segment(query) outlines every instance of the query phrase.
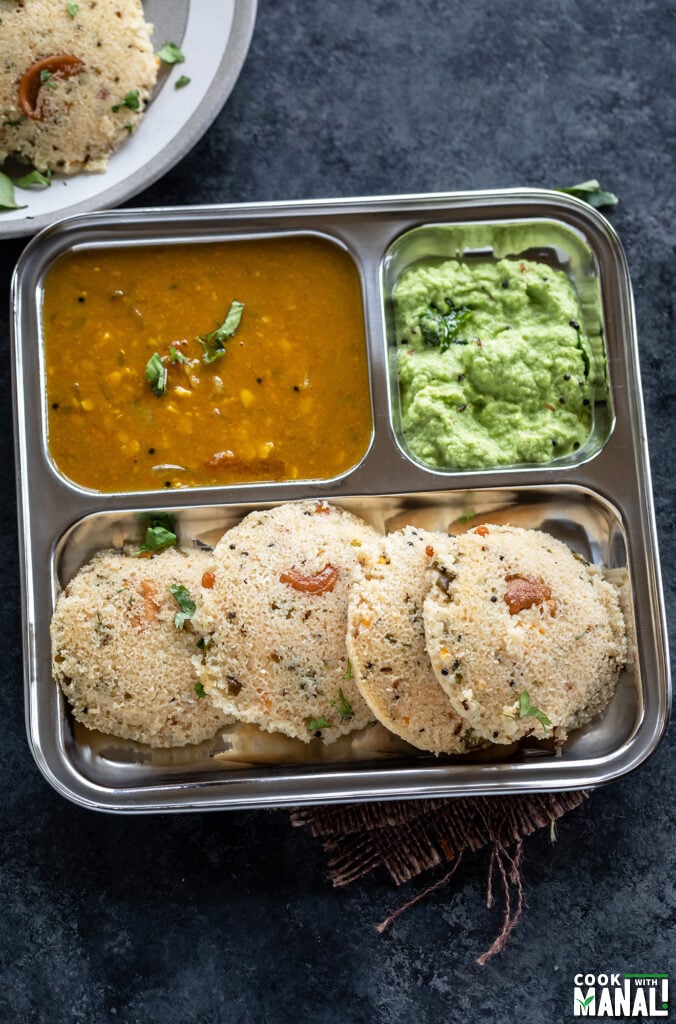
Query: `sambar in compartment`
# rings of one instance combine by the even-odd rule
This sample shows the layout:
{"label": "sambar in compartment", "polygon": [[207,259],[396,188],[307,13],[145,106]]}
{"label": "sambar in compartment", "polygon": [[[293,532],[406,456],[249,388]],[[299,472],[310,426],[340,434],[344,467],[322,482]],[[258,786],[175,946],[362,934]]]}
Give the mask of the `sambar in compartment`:
{"label": "sambar in compartment", "polygon": [[[46,274],[43,289],[42,326],[48,421],[48,451],[58,471],[80,487],[106,493],[227,485],[249,482],[334,479],[354,467],[367,452],[373,430],[361,286],[358,269],[346,249],[324,237],[306,233],[216,242],[77,249],[60,255]],[[203,341],[226,321],[234,303],[244,305],[233,333],[209,346]]]}

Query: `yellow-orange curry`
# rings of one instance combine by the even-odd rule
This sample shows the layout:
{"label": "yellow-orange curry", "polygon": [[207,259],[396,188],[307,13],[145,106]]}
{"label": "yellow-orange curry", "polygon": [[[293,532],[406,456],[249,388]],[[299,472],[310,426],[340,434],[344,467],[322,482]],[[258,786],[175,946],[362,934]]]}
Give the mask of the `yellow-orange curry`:
{"label": "yellow-orange curry", "polygon": [[[146,490],[273,480],[330,479],[357,464],[369,446],[372,424],[361,294],[357,270],[348,254],[338,246],[309,234],[292,237],[213,243],[73,251],[60,257],[47,275],[44,288],[43,327],[49,413],[49,451],[59,471],[79,485],[103,492]],[[223,324],[233,303],[244,305],[236,331],[219,345],[213,363],[203,359],[215,349],[199,342]],[[148,362],[164,376],[163,393],[157,395],[145,373]]]}

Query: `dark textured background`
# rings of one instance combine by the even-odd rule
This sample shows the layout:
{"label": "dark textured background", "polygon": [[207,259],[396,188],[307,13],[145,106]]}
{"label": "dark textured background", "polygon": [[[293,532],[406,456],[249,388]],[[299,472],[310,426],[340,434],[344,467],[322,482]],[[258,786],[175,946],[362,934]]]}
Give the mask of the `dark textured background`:
{"label": "dark textured background", "polygon": [[[473,962],[499,929],[500,912],[485,909],[485,857],[468,858],[455,880],[378,937],[373,926],[404,898],[380,876],[341,892],[326,883],[322,850],[281,811],[130,819],[102,816],[73,807],[49,789],[31,760],[24,734],[6,300],[0,303],[0,485],[6,498],[0,507],[1,632],[5,665],[0,695],[3,722],[0,899],[0,1020],[9,1022],[169,1024],[324,1022],[559,1022],[572,1018],[572,975],[578,971],[674,972],[674,804],[670,776],[673,730],[652,760],[632,776],[609,786],[560,823],[558,843],[538,834],[526,846],[527,911],[505,952],[482,969]],[[261,1],[252,48],[236,89],[220,117],[187,159],[132,205],[358,195],[532,185],[551,187],[597,176],[622,199],[611,218],[626,247],[634,286],[667,609],[673,620],[676,504],[673,463],[676,363],[674,330],[676,101],[673,90],[676,26],[675,4],[650,0],[604,4],[558,0],[515,5],[493,0],[360,3]],[[22,244],[0,246],[3,295]]]}

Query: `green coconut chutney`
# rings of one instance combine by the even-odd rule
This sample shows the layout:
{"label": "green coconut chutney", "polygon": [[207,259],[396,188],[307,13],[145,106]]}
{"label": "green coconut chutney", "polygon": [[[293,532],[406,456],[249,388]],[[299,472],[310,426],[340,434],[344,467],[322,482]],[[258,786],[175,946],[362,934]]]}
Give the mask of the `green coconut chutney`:
{"label": "green coconut chutney", "polygon": [[397,363],[400,385],[402,434],[409,451],[423,463],[439,469],[466,469],[549,462],[579,449],[588,440],[592,427],[593,404],[598,382],[591,347],[584,333],[579,302],[566,274],[545,264],[513,259],[493,261],[420,262],[403,272],[394,289],[398,346]]}

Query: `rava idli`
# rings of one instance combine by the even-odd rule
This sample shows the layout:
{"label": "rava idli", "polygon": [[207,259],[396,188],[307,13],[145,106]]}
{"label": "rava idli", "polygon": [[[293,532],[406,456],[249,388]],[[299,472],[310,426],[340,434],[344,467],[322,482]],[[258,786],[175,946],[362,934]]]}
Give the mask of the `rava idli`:
{"label": "rava idli", "polygon": [[401,530],[366,544],[358,554],[348,606],[347,646],[352,673],[362,695],[377,719],[392,732],[420,749],[437,753],[463,753],[477,745],[476,738],[453,708],[447,695],[437,681],[426,649],[423,622],[423,604],[434,575],[432,564],[438,545],[447,541],[446,536],[408,526]]}
{"label": "rava idli", "polygon": [[198,640],[189,620],[190,605],[199,590],[208,562],[205,552],[171,549],[147,559],[110,551],[99,552],[67,585],[57,601],[51,625],[53,674],[71,705],[74,717],[89,728],[158,747],[178,747],[214,738],[221,727],[232,722],[203,692],[192,663]]}
{"label": "rava idli", "polygon": [[590,721],[604,709],[611,698],[626,655],[625,627],[616,590],[600,573],[556,539],[539,531],[486,524],[442,544],[435,558],[436,580],[424,603],[424,621],[427,646],[435,673],[456,711],[479,736],[494,743],[510,743],[528,735],[564,741],[569,731]]}
{"label": "rava idli", "polygon": [[113,2],[81,0],[76,4],[47,0],[0,0],[0,164],[10,155],[30,164],[43,173],[50,170],[64,174],[105,170],[110,155],[137,129],[157,78],[158,62],[151,43],[152,26],[145,22],[141,0],[117,0]]}
{"label": "rava idli", "polygon": [[205,689],[224,712],[271,732],[278,732],[307,741],[320,736],[326,744],[373,721],[373,717],[350,674],[346,647],[347,603],[352,569],[363,546],[378,535],[371,526],[349,512],[317,500],[284,504],[268,510],[253,512],[221,538],[213,553],[212,577],[207,579],[193,627],[205,637],[200,678]]}

